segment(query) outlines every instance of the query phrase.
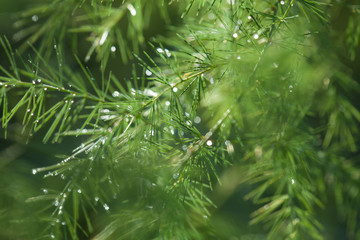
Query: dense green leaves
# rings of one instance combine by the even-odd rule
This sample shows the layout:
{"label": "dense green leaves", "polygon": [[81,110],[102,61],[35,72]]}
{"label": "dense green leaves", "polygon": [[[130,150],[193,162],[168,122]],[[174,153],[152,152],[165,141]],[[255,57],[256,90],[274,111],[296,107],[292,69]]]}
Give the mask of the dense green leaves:
{"label": "dense green leaves", "polygon": [[[348,5],[319,1],[237,1],[214,0],[166,1],[80,1],[66,0],[43,4],[24,12],[24,19],[31,17],[32,22],[17,33],[14,38],[21,38],[30,33],[29,42],[22,45],[20,52],[15,51],[5,36],[0,39],[10,67],[1,67],[0,90],[1,123],[5,138],[10,127],[18,121],[31,142],[34,133],[41,135],[44,143],[59,143],[75,139],[76,144],[66,156],[59,156],[59,162],[31,169],[35,177],[42,173],[48,185],[40,195],[33,194],[24,202],[35,205],[33,214],[43,228],[43,232],[19,233],[17,237],[69,239],[229,239],[237,238],[264,239],[327,239],[326,208],[336,208],[340,223],[346,222],[348,239],[356,239],[359,235],[359,177],[358,154],[360,114],[356,98],[360,90],[359,84],[349,62],[354,61],[359,44],[352,32],[358,12],[356,7],[340,40],[332,38],[334,10]],[[162,20],[172,24],[168,34],[149,39],[145,33],[158,9]],[[329,47],[339,41],[347,42],[349,56],[339,60],[340,49]],[[130,59],[133,64],[128,70],[128,78],[123,80],[116,66]],[[79,50],[85,38],[91,42],[84,52]],[[237,222],[226,216],[233,212],[237,214]],[[29,57],[21,53],[28,47],[32,50]],[[0,221],[4,213],[0,204]],[[141,51],[145,45],[151,50]],[[97,61],[90,61],[95,53]],[[226,207],[235,209],[226,212]]]}

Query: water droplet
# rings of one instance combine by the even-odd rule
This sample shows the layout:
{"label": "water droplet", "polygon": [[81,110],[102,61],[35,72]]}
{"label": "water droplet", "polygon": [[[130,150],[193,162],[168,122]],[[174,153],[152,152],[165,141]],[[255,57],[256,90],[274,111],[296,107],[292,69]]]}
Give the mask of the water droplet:
{"label": "water droplet", "polygon": [[239,56],[237,56],[237,59],[240,60],[242,58]]}
{"label": "water droplet", "polygon": [[33,79],[32,84],[36,84],[36,83]]}
{"label": "water droplet", "polygon": [[99,201],[99,197],[95,197],[94,199],[96,203],[97,202]]}
{"label": "water droplet", "polygon": [[83,190],[79,189],[76,191],[80,194],[83,192],[81,191]]}
{"label": "water droplet", "polygon": [[248,16],[248,20],[251,20],[253,18],[250,16]]}
{"label": "water droplet", "polygon": [[291,184],[294,184],[295,183],[294,179],[291,179]]}
{"label": "water droplet", "polygon": [[170,101],[166,101],[165,104],[166,106],[170,106]]}
{"label": "water droplet", "polygon": [[158,48],[156,49],[158,53],[164,53],[164,50],[160,48]]}
{"label": "water droplet", "polygon": [[205,143],[209,146],[212,146],[213,143],[212,140],[209,140]]}
{"label": "water droplet", "polygon": [[51,234],[51,238],[54,239],[55,237],[55,235],[53,234]]}
{"label": "water droplet", "polygon": [[35,175],[37,172],[36,168],[35,170],[34,168],[32,171],[32,175],[33,173]]}
{"label": "water droplet", "polygon": [[146,76],[151,76],[152,74],[152,72],[148,70],[145,71]]}
{"label": "water droplet", "polygon": [[31,110],[32,109],[27,109],[27,112],[30,112]]}
{"label": "water droplet", "polygon": [[135,16],[137,12],[136,11],[136,10],[132,4],[128,4],[127,7],[130,12],[132,16]]}
{"label": "water droplet", "polygon": [[53,46],[55,50],[57,47],[56,45]]}
{"label": "water droplet", "polygon": [[117,91],[114,91],[112,94],[113,97],[117,97],[121,94]]}
{"label": "water droplet", "polygon": [[116,47],[114,46],[113,46],[110,48],[111,52],[115,52],[116,51]]}
{"label": "water droplet", "polygon": [[285,4],[285,1],[280,1],[280,4],[283,5]]}
{"label": "water droplet", "polygon": [[173,89],[173,92],[177,92],[178,90],[177,86],[176,88],[175,86]]}
{"label": "water droplet", "polygon": [[47,91],[47,88],[45,86],[44,91]]}
{"label": "water droplet", "polygon": [[41,81],[41,79],[36,79],[38,80],[36,81],[40,83]]}
{"label": "water droplet", "polygon": [[61,225],[65,226],[66,224],[66,222],[62,222]]}
{"label": "water droplet", "polygon": [[171,57],[171,54],[169,50],[167,49],[165,49],[165,53],[167,57]]}
{"label": "water droplet", "polygon": [[106,211],[108,211],[109,210],[109,206],[105,203],[103,206]]}
{"label": "water droplet", "polygon": [[275,68],[278,68],[279,66],[275,61],[273,64]]}
{"label": "water droplet", "polygon": [[238,36],[237,32],[236,34],[235,32],[232,36],[234,37],[232,38],[237,38]]}
{"label": "water droplet", "polygon": [[109,31],[107,30],[105,30],[102,35],[100,40],[99,45],[102,46],[105,42],[107,38]]}
{"label": "water droplet", "polygon": [[48,193],[48,190],[47,189],[43,189],[43,193],[46,194]]}
{"label": "water droplet", "polygon": [[259,37],[259,35],[258,34],[254,34],[253,38],[254,36],[254,39],[258,39]]}
{"label": "water droplet", "polygon": [[32,17],[32,21],[35,22],[37,22],[39,18],[37,15],[33,15]]}
{"label": "water droplet", "polygon": [[198,116],[196,116],[194,120],[195,123],[198,124],[201,122],[201,118]]}

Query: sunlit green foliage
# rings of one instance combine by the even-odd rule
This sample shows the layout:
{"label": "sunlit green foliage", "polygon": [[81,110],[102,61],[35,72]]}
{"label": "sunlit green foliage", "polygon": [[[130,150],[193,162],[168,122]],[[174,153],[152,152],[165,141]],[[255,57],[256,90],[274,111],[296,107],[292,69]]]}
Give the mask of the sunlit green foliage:
{"label": "sunlit green foliage", "polygon": [[[267,1],[203,0],[173,1],[151,0],[87,1],[64,0],[60,1],[43,1],[35,7],[25,10],[16,25],[22,27],[12,40],[25,40],[17,52],[7,36],[1,37],[0,42],[9,61],[9,67],[1,67],[0,96],[2,138],[6,138],[15,118],[22,120],[22,132],[31,145],[33,135],[40,134],[44,143],[77,142],[69,155],[58,157],[55,164],[27,169],[36,176],[44,175],[44,187],[42,195],[34,190],[22,203],[31,209],[30,213],[8,214],[5,204],[0,204],[0,223],[12,218],[10,226],[33,225],[32,229],[16,232],[10,228],[2,233],[4,238],[49,239],[330,239],[324,212],[331,207],[342,223],[346,222],[346,237],[351,240],[360,238],[359,208],[360,204],[359,134],[360,114],[356,97],[360,92],[359,75],[352,66],[358,58],[359,30],[355,23],[359,16],[359,6],[344,2],[299,0]],[[160,14],[160,20],[167,23],[168,33],[158,36],[144,37],[154,14]],[[221,211],[226,207],[248,211],[243,201],[249,202],[252,213],[245,216],[246,223],[235,223]],[[352,9],[345,30],[339,32],[334,27],[337,9]],[[128,79],[122,80],[114,72],[112,61],[119,64],[133,63]],[[81,51],[82,41],[89,41],[88,49]],[[26,214],[31,214],[31,219],[20,219]],[[88,64],[95,58],[96,67]],[[333,37],[335,33],[342,34],[338,39]],[[5,194],[5,202],[12,195]]]}

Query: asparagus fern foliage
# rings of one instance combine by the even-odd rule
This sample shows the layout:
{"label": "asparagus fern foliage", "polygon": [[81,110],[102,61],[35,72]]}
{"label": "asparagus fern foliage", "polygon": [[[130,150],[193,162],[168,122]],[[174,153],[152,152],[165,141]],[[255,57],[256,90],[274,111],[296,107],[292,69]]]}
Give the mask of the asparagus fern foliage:
{"label": "asparagus fern foliage", "polygon": [[[56,164],[32,169],[33,174],[57,180],[41,194],[27,198],[26,205],[42,203],[33,214],[42,230],[35,233],[25,232],[13,233],[21,237],[59,239],[229,239],[325,239],[327,228],[320,213],[333,203],[327,199],[334,199],[338,216],[347,221],[347,236],[351,239],[359,238],[359,176],[358,155],[360,112],[354,97],[360,90],[359,84],[346,62],[337,61],[340,50],[327,46],[332,28],[332,14],[342,3],[304,0],[276,1],[191,0],[187,1],[84,1],[65,0],[48,2],[23,12],[23,19],[33,18],[30,24],[23,20],[21,30],[14,36],[15,40],[27,38],[19,50],[13,49],[11,41],[3,36],[0,41],[9,60],[10,67],[1,67],[0,87],[1,124],[7,139],[7,128],[20,119],[29,142],[34,134],[42,134],[44,144],[76,139],[77,144],[69,155],[59,158]],[[248,216],[248,225],[232,224],[236,230],[222,227],[232,221],[221,215],[222,209],[234,203],[234,195],[252,203],[253,212]],[[359,18],[359,7],[344,5],[353,9],[346,32],[350,62],[356,58],[357,36],[353,34],[354,20]],[[158,10],[168,29],[167,33],[147,40],[145,34]],[[114,71],[112,61],[122,64],[133,62],[130,76],[123,81]],[[90,44],[84,55],[77,50],[86,39]],[[88,66],[94,57],[97,67]]]}

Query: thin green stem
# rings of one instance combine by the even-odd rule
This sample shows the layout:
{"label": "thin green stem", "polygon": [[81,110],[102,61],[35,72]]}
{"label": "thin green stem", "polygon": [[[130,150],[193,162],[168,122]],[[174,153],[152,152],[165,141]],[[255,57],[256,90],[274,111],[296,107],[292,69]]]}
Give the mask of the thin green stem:
{"label": "thin green stem", "polygon": [[208,68],[199,72],[193,74],[185,78],[180,80],[180,81],[175,84],[168,87],[155,97],[151,99],[146,103],[143,105],[143,109],[144,108],[158,100],[161,96],[173,89],[173,88],[178,86],[191,79],[202,74],[211,70],[215,68],[215,66]]}
{"label": "thin green stem", "polygon": [[292,0],[286,10],[283,16],[280,20],[280,21],[279,28],[282,22],[283,22],[291,8],[295,0]]}

